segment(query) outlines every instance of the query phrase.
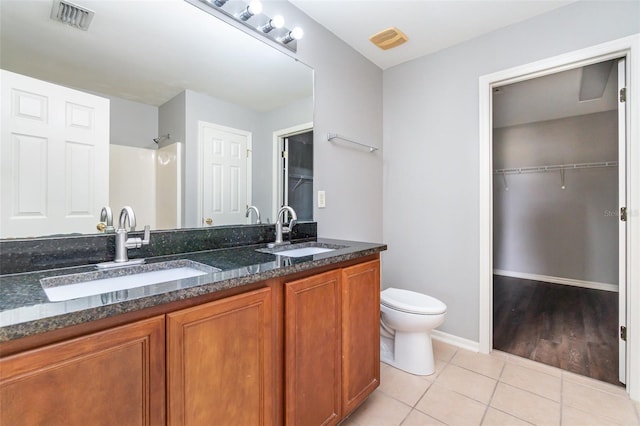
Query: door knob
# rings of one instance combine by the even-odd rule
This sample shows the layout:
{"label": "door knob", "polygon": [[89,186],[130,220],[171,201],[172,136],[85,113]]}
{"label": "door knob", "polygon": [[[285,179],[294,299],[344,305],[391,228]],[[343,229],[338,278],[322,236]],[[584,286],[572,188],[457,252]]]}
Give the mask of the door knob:
{"label": "door knob", "polygon": [[207,218],[206,217],[205,222],[207,225],[212,225],[213,221],[211,218]]}

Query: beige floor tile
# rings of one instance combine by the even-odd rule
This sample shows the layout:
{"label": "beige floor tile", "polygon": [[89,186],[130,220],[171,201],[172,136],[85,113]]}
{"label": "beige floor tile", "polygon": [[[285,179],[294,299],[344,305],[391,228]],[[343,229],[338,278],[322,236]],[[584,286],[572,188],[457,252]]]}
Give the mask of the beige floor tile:
{"label": "beige floor tile", "polygon": [[496,380],[474,372],[464,369],[450,363],[438,377],[435,383],[476,400],[484,404],[488,404],[490,400],[497,382]]}
{"label": "beige floor tile", "polygon": [[482,423],[483,426],[530,426],[531,424],[508,414],[491,407],[489,407],[486,413]]}
{"label": "beige floor tile", "polygon": [[558,368],[528,359],[521,357],[513,355],[509,355],[507,359],[507,363],[515,364],[521,366],[538,371],[557,377],[561,377],[563,370]]}
{"label": "beige floor tile", "polygon": [[561,388],[561,378],[549,375],[540,371],[527,368],[514,364],[508,363],[505,367],[500,378],[500,381],[519,388],[536,394],[555,401],[560,402]]}
{"label": "beige floor tile", "polygon": [[456,365],[478,373],[495,379],[499,378],[505,363],[503,359],[487,355],[459,349],[451,360],[451,363]]}
{"label": "beige floor tile", "polygon": [[411,407],[377,390],[376,390],[348,419],[353,426],[398,426],[407,416],[411,410]]}
{"label": "beige floor tile", "polygon": [[432,342],[434,354],[434,358],[447,362],[449,362],[456,352],[458,348],[454,346],[434,339]]}
{"label": "beige floor tile", "polygon": [[418,410],[448,425],[454,426],[457,425],[468,426],[479,425],[486,409],[486,406],[472,399],[451,391],[435,382],[416,406]]}
{"label": "beige floor tile", "polygon": [[445,424],[417,410],[413,410],[405,420],[403,421],[402,426],[446,426]]}
{"label": "beige floor tile", "polygon": [[625,387],[615,385],[570,372],[566,371],[563,371],[562,376],[563,380],[570,381],[577,383],[600,390],[611,393],[615,395],[622,396],[626,397],[627,395]]}
{"label": "beige floor tile", "polygon": [[608,418],[616,422],[626,424],[636,424],[638,421],[634,408],[633,403],[627,396],[619,396],[567,380],[563,382],[562,396],[563,400],[563,405],[576,408],[583,411]]}
{"label": "beige floor tile", "polygon": [[503,383],[498,383],[497,388],[493,397],[490,405],[495,408],[523,420],[539,425],[560,425],[560,404],[551,400]]}
{"label": "beige floor tile", "polygon": [[565,426],[619,426],[620,424],[608,419],[567,406],[562,408],[562,425]]}
{"label": "beige floor tile", "polygon": [[494,358],[500,359],[506,362],[509,356],[509,354],[508,353],[497,350],[492,350],[492,352],[488,355]]}
{"label": "beige floor tile", "polygon": [[413,375],[383,363],[381,365],[381,378],[378,390],[408,405],[413,407],[424,394],[432,382],[424,380],[421,376]]}

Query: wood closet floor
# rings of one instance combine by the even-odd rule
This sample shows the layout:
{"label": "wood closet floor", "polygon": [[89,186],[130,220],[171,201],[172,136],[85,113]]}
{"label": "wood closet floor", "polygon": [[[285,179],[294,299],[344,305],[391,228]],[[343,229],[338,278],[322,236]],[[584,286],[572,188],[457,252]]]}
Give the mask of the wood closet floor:
{"label": "wood closet floor", "polygon": [[619,385],[618,376],[618,293],[494,275],[493,308],[494,333],[493,348],[603,381]]}

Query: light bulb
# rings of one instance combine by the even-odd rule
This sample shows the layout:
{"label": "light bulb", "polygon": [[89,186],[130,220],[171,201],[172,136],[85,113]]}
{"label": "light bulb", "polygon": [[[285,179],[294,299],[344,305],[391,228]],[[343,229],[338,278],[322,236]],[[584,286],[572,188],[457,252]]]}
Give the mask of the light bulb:
{"label": "light bulb", "polygon": [[295,27],[291,32],[292,39],[299,40],[303,37],[304,33],[303,29],[300,27]]}
{"label": "light bulb", "polygon": [[283,27],[285,22],[283,17],[279,15],[276,15],[267,22],[264,26],[260,27],[260,30],[264,32],[264,33],[268,33],[274,29],[278,29]]}
{"label": "light bulb", "polygon": [[262,3],[258,0],[252,0],[249,5],[247,9],[252,15],[260,14],[262,11],[263,7]]}
{"label": "light bulb", "polygon": [[239,20],[240,18],[243,22],[247,20],[253,16],[261,13],[263,8],[262,3],[258,0],[252,0],[243,12],[239,15]]}
{"label": "light bulb", "polygon": [[304,34],[304,30],[300,27],[296,27],[288,33],[281,41],[284,45],[294,40],[298,40],[302,38]]}
{"label": "light bulb", "polygon": [[285,22],[284,17],[283,17],[280,15],[275,15],[270,21],[272,27],[278,29],[283,27]]}

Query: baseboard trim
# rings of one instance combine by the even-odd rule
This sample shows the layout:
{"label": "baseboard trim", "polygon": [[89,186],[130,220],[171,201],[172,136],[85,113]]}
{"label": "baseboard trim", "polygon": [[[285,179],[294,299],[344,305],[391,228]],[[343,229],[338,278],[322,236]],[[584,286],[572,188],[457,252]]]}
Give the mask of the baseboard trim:
{"label": "baseboard trim", "polygon": [[616,284],[604,283],[566,278],[542,275],[519,272],[509,271],[494,268],[493,273],[497,275],[532,280],[545,282],[564,285],[600,290],[615,292],[618,292],[618,287]]}
{"label": "baseboard trim", "polygon": [[479,352],[479,343],[474,341],[450,334],[443,332],[439,330],[434,329],[431,334],[432,338],[441,342],[455,346],[464,349],[475,352]]}

